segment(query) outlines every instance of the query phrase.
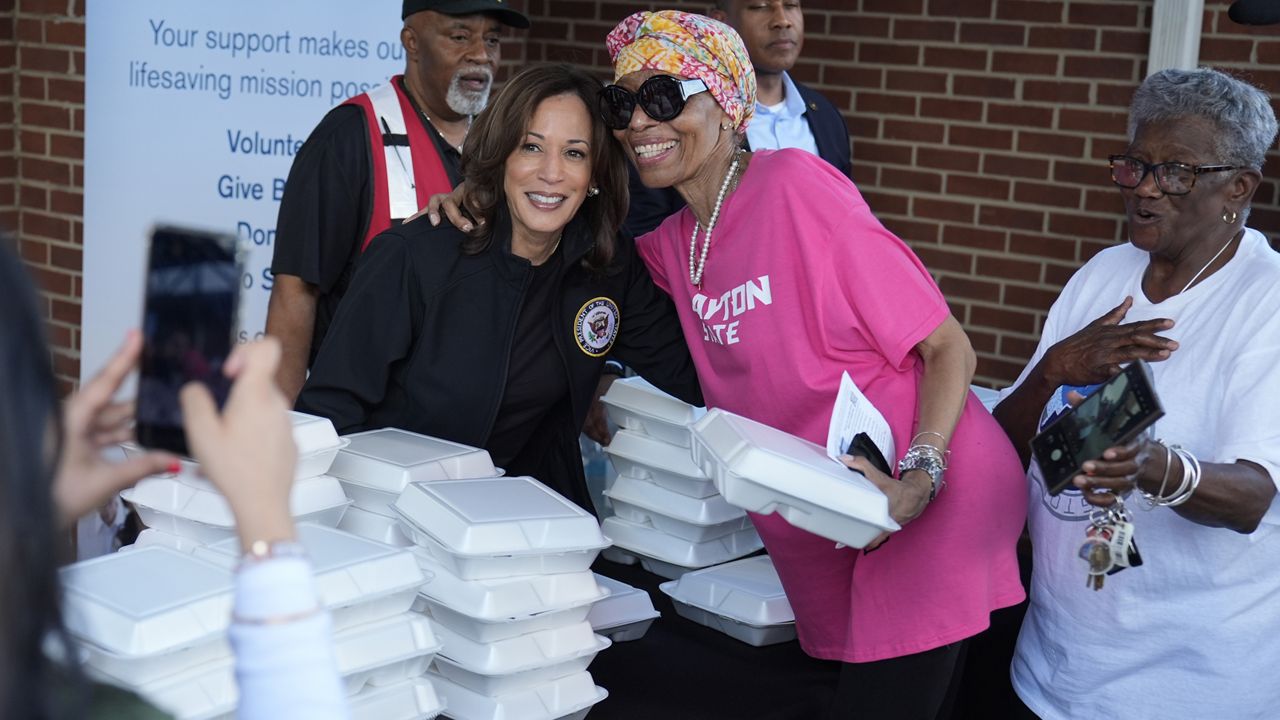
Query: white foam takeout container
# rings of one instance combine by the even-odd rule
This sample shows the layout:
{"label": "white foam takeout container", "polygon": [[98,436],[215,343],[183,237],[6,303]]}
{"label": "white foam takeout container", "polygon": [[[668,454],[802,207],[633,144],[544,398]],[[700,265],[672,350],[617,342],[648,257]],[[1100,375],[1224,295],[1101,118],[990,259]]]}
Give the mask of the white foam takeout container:
{"label": "white foam takeout container", "polygon": [[588,620],[594,631],[607,637],[615,643],[640,639],[660,614],[654,607],[652,600],[647,592],[606,576],[596,574],[596,583],[609,592],[608,596],[592,605]]}
{"label": "white foam takeout container", "polygon": [[[321,604],[330,612],[335,631],[404,613],[410,609],[421,585],[427,579],[411,551],[368,540],[337,529],[300,523],[297,527],[299,541],[306,549]],[[197,550],[197,555],[228,567],[234,567],[242,554],[238,540],[229,540]]]}
{"label": "white foam takeout container", "polygon": [[121,547],[119,551],[132,551],[146,547],[157,546],[167,547],[185,553],[190,554],[203,545],[193,540],[161,531],[154,528],[146,528],[139,533],[133,544]]}
{"label": "white foam takeout container", "polygon": [[490,477],[501,474],[494,466],[487,451],[477,448],[396,428],[385,428],[344,436],[350,443],[336,456],[329,473],[342,480],[345,489],[358,507],[371,512],[394,517],[391,507],[397,497],[410,483],[463,478]]}
{"label": "white foam takeout container", "polygon": [[[298,455],[294,476],[296,481],[325,474],[340,450],[348,445],[348,440],[339,437],[329,419],[290,410],[289,414],[293,429],[293,437]],[[136,443],[129,442],[121,445],[127,456],[134,457],[147,451]],[[181,461],[185,474],[198,474],[198,463],[184,457]]]}
{"label": "white foam takeout container", "polygon": [[[143,523],[149,527],[203,544],[211,544],[235,537],[235,520],[227,501],[213,484],[185,469],[177,475],[152,476],[121,492],[121,497],[135,506]],[[290,511],[296,521],[332,526],[337,525],[350,502],[338,481],[332,477],[321,475],[294,481],[290,495]]]}
{"label": "white foam takeout container", "polygon": [[337,526],[339,529],[367,539],[396,547],[413,547],[413,542],[403,530],[398,519],[379,514],[360,508],[353,504],[346,510]]}
{"label": "white foam takeout container", "polygon": [[589,623],[584,620],[574,624],[536,631],[523,635],[492,642],[479,642],[458,634],[445,625],[436,622],[434,627],[443,645],[439,655],[472,672],[485,675],[510,675],[565,662],[604,650],[611,644],[607,639],[594,634]]}
{"label": "white foam takeout container", "polygon": [[646,481],[620,475],[605,493],[610,500],[617,516],[641,524],[649,524],[662,532],[694,542],[702,542],[724,536],[752,527],[745,511],[730,504],[719,494],[699,499],[686,496]]}
{"label": "white foam takeout container", "polygon": [[706,412],[705,408],[690,405],[660,390],[640,377],[615,380],[601,400],[610,419],[620,427],[638,432],[658,440],[687,448],[691,446],[691,434],[688,427]]}
{"label": "white foam takeout container", "polygon": [[718,630],[749,644],[758,646],[788,641],[796,637],[793,613],[770,557],[757,556],[685,574],[679,579],[660,584],[660,589],[675,602],[678,615]]}
{"label": "white foam takeout container", "polygon": [[694,458],[729,502],[750,511],[765,514],[777,512],[793,525],[850,547],[862,548],[885,531],[897,531],[899,527],[889,514],[887,497],[863,476],[832,461],[823,447],[771,427],[715,408],[694,425]]}
{"label": "white foam takeout container", "polygon": [[620,429],[614,435],[609,445],[604,447],[619,475],[647,480],[678,493],[696,498],[706,498],[714,495],[718,492],[713,482],[694,461],[690,449],[667,444],[637,433]]}
{"label": "white foam takeout container", "polygon": [[585,671],[594,659],[597,653],[590,653],[577,658],[517,673],[505,675],[485,675],[468,670],[446,658],[437,655],[432,664],[432,671],[466,689],[485,696],[495,696],[537,688],[557,679]]}
{"label": "white foam takeout container", "polygon": [[411,483],[393,505],[416,544],[460,578],[468,580],[522,575],[575,572],[587,569],[599,551],[610,544],[592,515],[530,477],[498,477],[463,480]]}
{"label": "white foam takeout container", "polygon": [[[347,695],[355,695],[367,685],[392,685],[423,675],[440,646],[427,619],[411,612],[333,634],[334,658]],[[235,675],[234,658],[229,655],[221,660],[156,683],[132,688],[157,706],[172,713],[180,720],[205,720],[211,718],[233,718],[239,698]]]}
{"label": "white foam takeout container", "polygon": [[417,677],[387,686],[369,686],[350,698],[348,707],[351,720],[430,720],[440,716],[444,709],[444,704],[437,694],[431,681],[425,677]]}
{"label": "white foam takeout container", "polygon": [[232,606],[232,574],[225,568],[167,547],[148,547],[125,553],[115,553],[68,566],[60,570],[66,626],[77,638],[119,657],[157,656],[198,647],[221,639],[229,624]]}
{"label": "white foam takeout container", "polygon": [[617,545],[641,556],[642,563],[648,558],[679,566],[687,570],[701,568],[719,564],[748,555],[764,546],[753,528],[703,542],[692,542],[666,534],[648,525],[641,525],[615,516],[604,520],[602,529]]}
{"label": "white foam takeout container", "polygon": [[[439,564],[426,557],[418,557],[424,571],[433,576],[420,590],[413,609],[429,614],[436,622],[465,637],[481,642],[491,642],[537,631],[581,622],[587,617],[592,603],[605,596],[590,571],[560,575],[526,576],[504,580],[487,580],[465,581],[457,578]],[[508,614],[494,612],[505,609],[533,610]],[[566,578],[564,582],[556,583],[555,578]],[[561,597],[555,597],[558,588]]]}
{"label": "white foam takeout container", "polygon": [[456,720],[583,720],[592,706],[608,697],[607,691],[595,685],[590,673],[585,671],[557,679],[535,688],[493,696],[487,696],[470,690],[435,672],[428,673],[437,691],[443,698],[448,710],[448,716]]}

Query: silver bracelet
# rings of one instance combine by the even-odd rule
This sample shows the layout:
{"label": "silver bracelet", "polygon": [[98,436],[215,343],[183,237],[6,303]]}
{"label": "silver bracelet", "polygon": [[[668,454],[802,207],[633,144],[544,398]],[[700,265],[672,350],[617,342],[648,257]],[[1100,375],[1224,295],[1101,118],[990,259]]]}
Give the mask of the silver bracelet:
{"label": "silver bracelet", "polygon": [[931,445],[912,445],[899,462],[897,467],[899,479],[907,470],[921,470],[930,476],[931,484],[930,493],[928,499],[931,503],[945,485],[943,474],[946,468],[944,454],[937,448]]}

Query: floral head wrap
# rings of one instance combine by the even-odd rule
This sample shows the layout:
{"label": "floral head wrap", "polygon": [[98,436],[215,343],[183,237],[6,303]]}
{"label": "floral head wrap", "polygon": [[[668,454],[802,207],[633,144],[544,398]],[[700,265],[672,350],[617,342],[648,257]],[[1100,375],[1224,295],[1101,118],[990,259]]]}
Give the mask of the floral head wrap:
{"label": "floral head wrap", "polygon": [[652,70],[703,80],[738,132],[744,132],[754,112],[756,101],[756,78],[745,45],[735,30],[723,23],[697,14],[669,10],[657,12],[638,12],[625,19],[609,33],[606,43],[615,70],[615,79],[639,70]]}

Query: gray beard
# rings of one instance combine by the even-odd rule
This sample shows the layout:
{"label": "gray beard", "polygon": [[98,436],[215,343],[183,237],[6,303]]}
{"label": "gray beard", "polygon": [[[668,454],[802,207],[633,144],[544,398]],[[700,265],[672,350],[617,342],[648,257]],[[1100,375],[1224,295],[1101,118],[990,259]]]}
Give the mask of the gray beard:
{"label": "gray beard", "polygon": [[463,72],[459,71],[451,80],[446,97],[446,103],[452,111],[461,115],[472,116],[479,114],[487,106],[492,86],[492,74],[489,75],[490,83],[480,92],[473,92],[461,89],[460,78]]}

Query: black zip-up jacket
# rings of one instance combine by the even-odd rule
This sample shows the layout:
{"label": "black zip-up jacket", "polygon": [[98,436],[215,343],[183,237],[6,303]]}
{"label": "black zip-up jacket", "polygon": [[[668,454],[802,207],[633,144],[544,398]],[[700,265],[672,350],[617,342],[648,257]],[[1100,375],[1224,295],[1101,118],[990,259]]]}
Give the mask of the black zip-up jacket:
{"label": "black zip-up jacket", "polygon": [[[356,272],[319,351],[297,403],[297,410],[330,418],[341,434],[391,426],[484,448],[494,427],[506,383],[513,338],[522,302],[533,272],[531,263],[510,253],[510,220],[498,217],[489,249],[469,256],[459,250],[465,236],[446,222],[435,228],[424,217],[376,236],[359,261]],[[630,238],[619,235],[614,262],[605,274],[590,273],[580,263],[594,241],[577,219],[564,230],[560,251],[564,254],[553,295],[559,298],[554,316],[548,318],[568,382],[568,394],[553,406],[507,472],[531,475],[587,509],[591,510],[577,438],[593,398],[606,354],[622,360],[654,384],[689,403],[703,404],[695,372],[671,298],[653,283]],[[617,330],[609,346],[610,314]]]}

